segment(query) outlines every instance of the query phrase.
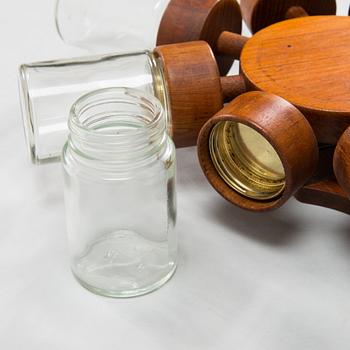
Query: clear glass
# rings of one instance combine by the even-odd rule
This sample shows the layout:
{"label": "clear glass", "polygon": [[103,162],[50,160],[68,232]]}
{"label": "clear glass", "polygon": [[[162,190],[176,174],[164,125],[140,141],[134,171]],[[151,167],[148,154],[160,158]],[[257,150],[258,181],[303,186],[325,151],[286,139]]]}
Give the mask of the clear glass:
{"label": "clear glass", "polygon": [[59,160],[62,148],[67,138],[68,131],[67,122],[70,109],[73,103],[80,97],[88,92],[104,88],[115,87],[124,87],[137,88],[155,96],[162,101],[164,107],[167,111],[166,116],[171,117],[168,108],[168,99],[163,76],[163,72],[160,61],[149,51],[143,51],[129,54],[116,54],[79,58],[68,60],[42,62],[20,65],[20,77],[19,81],[24,125],[29,152],[34,163],[41,163]]}
{"label": "clear glass", "polygon": [[71,111],[69,122],[70,135],[64,148],[62,157],[65,179],[65,195],[69,245],[72,271],[79,282],[85,287],[98,294],[114,297],[131,297],[151,292],[165,283],[175,272],[177,260],[177,239],[174,229],[176,217],[175,176],[175,146],[167,134],[163,107],[155,97],[133,89],[114,88],[100,90],[84,96],[75,103]]}
{"label": "clear glass", "polygon": [[156,46],[156,42],[158,30],[163,14],[167,7],[170,0],[130,0],[126,1],[122,0],[57,0],[55,17],[57,30],[60,36],[65,43],[87,49],[94,52],[106,52],[106,50],[127,50],[151,49]]}

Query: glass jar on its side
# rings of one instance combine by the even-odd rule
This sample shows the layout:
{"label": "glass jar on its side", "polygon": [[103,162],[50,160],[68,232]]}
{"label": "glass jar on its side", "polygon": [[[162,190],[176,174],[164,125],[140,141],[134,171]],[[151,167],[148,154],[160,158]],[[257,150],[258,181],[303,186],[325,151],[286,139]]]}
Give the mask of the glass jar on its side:
{"label": "glass jar on its side", "polygon": [[[68,131],[67,120],[71,106],[81,96],[91,91],[113,87],[120,87],[137,88],[155,96],[162,102],[166,112],[166,118],[170,119],[168,96],[165,86],[161,61],[156,58],[152,52],[145,51],[126,54],[113,54],[78,58],[67,60],[40,62],[20,65],[19,82],[23,118],[28,148],[33,163],[40,164],[59,160],[62,148],[67,138]],[[168,119],[169,127],[171,123]]]}
{"label": "glass jar on its side", "polygon": [[97,90],[84,96],[72,106],[69,122],[70,135],[64,148],[62,158],[65,182],[66,215],[72,271],[79,282],[85,287],[97,294],[114,297],[132,297],[150,292],[164,284],[175,272],[177,260],[177,239],[174,229],[176,218],[175,173],[175,147],[166,130],[163,105],[155,98],[135,89],[119,88]]}
{"label": "glass jar on its side", "polygon": [[124,51],[144,49],[152,49],[156,44],[157,34],[159,25],[170,0],[130,0],[126,2],[121,0],[56,0],[55,18],[56,26],[58,32],[63,41],[70,45],[81,47],[93,52],[106,52],[106,50],[115,50]]}

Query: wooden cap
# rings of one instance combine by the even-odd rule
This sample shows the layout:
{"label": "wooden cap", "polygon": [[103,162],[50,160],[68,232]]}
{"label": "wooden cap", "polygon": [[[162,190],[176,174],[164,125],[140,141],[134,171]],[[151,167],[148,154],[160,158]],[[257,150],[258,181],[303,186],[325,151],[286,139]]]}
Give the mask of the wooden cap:
{"label": "wooden cap", "polygon": [[[198,157],[203,170],[210,183],[222,196],[232,203],[244,209],[260,212],[277,208],[284,203],[311,178],[316,168],[318,159],[318,148],[316,139],[310,125],[301,113],[292,105],[278,96],[263,92],[249,92],[238,97],[225,107],[206,123],[199,134],[198,143]],[[254,130],[264,138],[272,147],[277,154],[283,167],[284,175],[284,188],[276,197],[265,200],[258,200],[245,196],[233,189],[219,173],[218,168],[214,163],[210,147],[212,134],[216,126],[223,122],[229,122],[242,124]],[[232,152],[230,157],[236,161],[237,156]]]}
{"label": "wooden cap", "polygon": [[216,61],[211,49],[207,43],[202,41],[184,43],[160,46],[155,49],[155,55],[159,57],[163,67],[165,80],[170,102],[170,106],[172,122],[173,138],[177,147],[195,146],[199,131],[207,120],[223,107],[223,100],[219,73]]}
{"label": "wooden cap", "polygon": [[347,193],[348,197],[350,197],[350,126],[345,132],[340,139],[338,143],[335,151],[333,165],[335,174],[338,181],[343,190]]}
{"label": "wooden cap", "polygon": [[[171,0],[162,18],[158,32],[157,45],[161,45],[201,40],[207,41],[215,52],[217,39],[223,31],[227,31],[235,33],[241,33],[242,27],[242,18],[240,8],[236,0]],[[234,60],[232,57],[221,54],[216,54],[216,58],[222,75],[226,75],[231,67]]]}
{"label": "wooden cap", "polygon": [[288,10],[293,7],[299,7],[306,11],[308,15],[312,16],[319,15],[336,15],[336,0],[261,0],[242,0],[240,1],[243,17],[247,25],[253,33],[254,33],[272,24],[285,20]]}

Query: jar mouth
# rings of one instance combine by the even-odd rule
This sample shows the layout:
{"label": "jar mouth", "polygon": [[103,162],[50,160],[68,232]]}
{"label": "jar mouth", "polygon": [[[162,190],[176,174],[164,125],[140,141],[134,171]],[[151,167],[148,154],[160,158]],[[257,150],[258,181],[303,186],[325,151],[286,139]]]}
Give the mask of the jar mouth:
{"label": "jar mouth", "polygon": [[83,163],[98,161],[106,164],[118,166],[122,163],[130,167],[131,161],[136,167],[140,163],[155,158],[159,151],[163,149],[168,139],[166,128],[166,118],[163,107],[159,100],[153,96],[136,89],[128,88],[108,88],[94,91],[81,97],[72,107],[68,124],[70,131],[68,141],[72,157],[78,159]]}
{"label": "jar mouth", "polygon": [[135,138],[159,129],[164,130],[166,126],[163,107],[160,101],[153,96],[136,89],[128,88],[106,88],[91,92],[78,99],[71,109],[69,123],[69,128],[72,133],[78,134],[82,137],[87,136],[92,139],[102,137],[106,140],[115,141],[126,139]]}
{"label": "jar mouth", "polygon": [[213,163],[220,177],[233,189],[241,195],[254,200],[263,201],[271,200],[281,196],[286,186],[286,175],[283,164],[277,152],[266,138],[254,129],[242,123],[230,121],[223,121],[216,124],[210,133],[209,146],[210,155]]}

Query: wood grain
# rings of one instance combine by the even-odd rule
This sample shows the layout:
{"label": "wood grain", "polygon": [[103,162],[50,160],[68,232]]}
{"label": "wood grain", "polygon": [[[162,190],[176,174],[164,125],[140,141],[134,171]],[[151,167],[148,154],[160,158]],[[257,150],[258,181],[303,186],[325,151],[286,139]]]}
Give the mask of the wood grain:
{"label": "wood grain", "polygon": [[295,197],[300,201],[307,204],[315,205],[324,207],[350,214],[350,202],[345,192],[338,183],[335,177],[333,167],[333,162],[335,147],[327,145],[320,145],[319,154],[319,160],[317,170],[315,174],[305,186],[296,193]]}
{"label": "wood grain", "polygon": [[162,18],[158,32],[157,45],[161,45],[201,40],[207,41],[215,52],[217,61],[222,75],[226,75],[232,65],[235,58],[215,51],[216,45],[218,38],[222,32],[226,31],[234,33],[241,33],[242,27],[242,18],[240,8],[236,0],[171,0]]}
{"label": "wood grain", "polygon": [[237,75],[235,76],[228,76],[222,77],[220,78],[222,93],[223,98],[225,102],[229,102],[233,99],[246,92],[247,92],[247,89],[245,81],[243,76],[241,75]]}
{"label": "wood grain", "polygon": [[[302,8],[305,12],[311,16],[324,15],[336,15],[336,0],[241,0],[240,3],[243,17],[246,23],[252,32],[255,33],[264,28],[272,24],[285,20],[288,14],[290,19],[291,14],[288,10],[292,7],[297,7]],[[300,10],[294,14],[300,17]]]}
{"label": "wood grain", "polygon": [[231,56],[235,58],[236,59],[240,59],[241,53],[246,43],[248,42],[249,38],[238,34],[225,31],[220,34],[220,35],[217,40],[215,50],[217,52]]}
{"label": "wood grain", "polygon": [[336,144],[340,136],[350,124],[350,100],[349,96],[350,66],[350,41],[346,39],[350,36],[350,17],[323,16],[321,17],[307,17],[295,19],[278,23],[267,28],[254,35],[244,46],[241,56],[241,69],[249,90],[260,90],[272,93],[282,97],[297,107],[309,120],[320,143]]}
{"label": "wood grain", "polygon": [[309,16],[309,15],[303,7],[299,6],[292,6],[286,11],[285,15],[285,19],[290,19],[302,17],[306,17]]}
{"label": "wood grain", "polygon": [[334,156],[334,171],[339,184],[342,188],[347,194],[350,199],[350,127],[344,133],[340,139],[337,145]]}
{"label": "wood grain", "polygon": [[350,201],[347,196],[344,190],[340,187],[335,178],[331,178],[308,184],[298,191],[295,197],[301,202],[305,203],[324,207],[332,209],[348,214],[350,214]]}
{"label": "wood grain", "polygon": [[[204,125],[198,137],[197,150],[200,163],[206,177],[219,194],[232,203],[244,209],[261,212],[278,208],[284,203],[311,178],[316,169],[318,158],[318,148],[316,139],[309,124],[302,114],[292,105],[280,97],[264,92],[250,92],[241,95],[227,105]],[[286,185],[284,191],[280,197],[271,200],[263,201],[254,200],[241,195],[229,186],[219,175],[211,159],[209,148],[209,140],[211,132],[214,126],[223,121],[231,121],[246,124],[260,133],[267,139],[277,152],[283,164],[286,175]]]}
{"label": "wood grain", "polygon": [[160,46],[156,48],[155,53],[162,61],[166,83],[170,101],[170,106],[172,117],[173,138],[177,147],[195,146],[199,131],[205,122],[223,107],[223,101],[219,71],[212,51],[207,43],[203,41],[193,42]]}

